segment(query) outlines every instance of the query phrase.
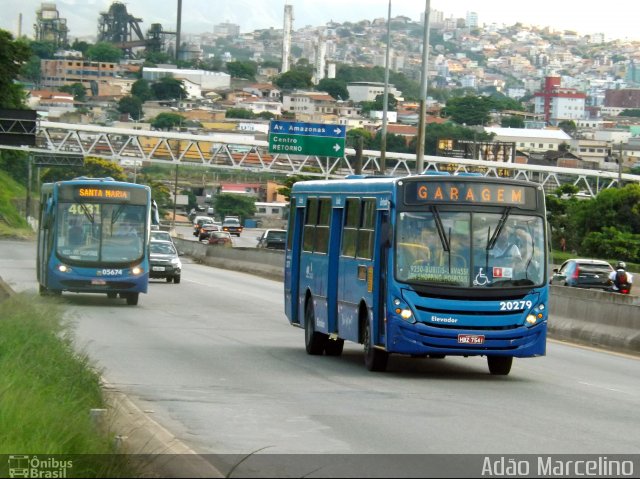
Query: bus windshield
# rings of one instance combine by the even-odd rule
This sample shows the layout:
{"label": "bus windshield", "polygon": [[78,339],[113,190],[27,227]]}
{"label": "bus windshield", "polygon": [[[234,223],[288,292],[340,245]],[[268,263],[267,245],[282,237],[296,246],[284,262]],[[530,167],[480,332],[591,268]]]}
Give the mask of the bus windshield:
{"label": "bus windshield", "polygon": [[144,254],[146,215],[146,206],[119,204],[74,202],[75,203],[61,202],[58,209],[59,221],[60,226],[57,231],[57,254],[62,259],[79,263],[131,263],[141,259]]}
{"label": "bus windshield", "polygon": [[541,217],[514,213],[508,209],[494,213],[441,211],[435,206],[426,212],[400,212],[398,219],[395,252],[395,274],[398,281],[428,285],[467,288],[511,288],[521,286],[539,286],[545,283],[544,250],[544,223]]}

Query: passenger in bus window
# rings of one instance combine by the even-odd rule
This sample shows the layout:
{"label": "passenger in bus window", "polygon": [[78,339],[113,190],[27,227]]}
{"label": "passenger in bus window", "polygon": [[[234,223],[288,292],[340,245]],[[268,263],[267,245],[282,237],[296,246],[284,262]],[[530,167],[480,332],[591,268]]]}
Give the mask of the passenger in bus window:
{"label": "passenger in bus window", "polygon": [[75,220],[70,227],[68,231],[68,242],[69,246],[74,247],[82,246],[85,241],[84,236],[84,232],[82,226]]}
{"label": "passenger in bus window", "polygon": [[517,237],[510,227],[505,227],[498,237],[493,249],[489,255],[495,258],[502,258],[521,259],[522,255],[517,243]]}

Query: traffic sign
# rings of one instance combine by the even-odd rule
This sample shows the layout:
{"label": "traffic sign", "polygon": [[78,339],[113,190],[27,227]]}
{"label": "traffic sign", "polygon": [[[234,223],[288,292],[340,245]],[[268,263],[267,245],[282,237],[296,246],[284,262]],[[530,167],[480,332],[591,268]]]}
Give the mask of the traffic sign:
{"label": "traffic sign", "polygon": [[308,155],[338,157],[344,157],[346,131],[346,127],[342,125],[278,121],[271,121],[269,136],[269,153],[282,153],[300,155]]}

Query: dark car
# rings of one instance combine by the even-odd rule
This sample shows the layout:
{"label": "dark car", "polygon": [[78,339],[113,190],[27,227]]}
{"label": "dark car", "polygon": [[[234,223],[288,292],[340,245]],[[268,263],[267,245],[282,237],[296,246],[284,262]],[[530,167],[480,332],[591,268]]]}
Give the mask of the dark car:
{"label": "dark car", "polygon": [[554,269],[554,273],[550,281],[551,284],[583,288],[598,289],[608,290],[610,286],[609,274],[615,269],[606,261],[591,259],[571,259],[564,262],[559,269]]}
{"label": "dark car", "polygon": [[150,260],[150,278],[165,278],[168,283],[172,281],[177,284],[181,282],[181,272],[182,264],[177,251],[172,242],[166,241],[160,241],[154,240],[149,242]]}
{"label": "dark car", "polygon": [[198,238],[200,242],[209,238],[211,233],[216,231],[220,231],[221,229],[220,225],[215,223],[205,223],[200,227]]}
{"label": "dark car", "polygon": [[286,242],[286,230],[278,229],[266,229],[262,235],[258,237],[258,241],[257,248],[263,248],[284,250]]}
{"label": "dark car", "polygon": [[232,247],[233,245],[231,237],[229,233],[222,231],[212,231],[209,236],[208,241],[208,245],[216,245],[228,247]]}
{"label": "dark car", "polygon": [[243,230],[243,228],[239,220],[235,219],[225,219],[222,224],[222,230],[228,232],[233,235],[240,237]]}

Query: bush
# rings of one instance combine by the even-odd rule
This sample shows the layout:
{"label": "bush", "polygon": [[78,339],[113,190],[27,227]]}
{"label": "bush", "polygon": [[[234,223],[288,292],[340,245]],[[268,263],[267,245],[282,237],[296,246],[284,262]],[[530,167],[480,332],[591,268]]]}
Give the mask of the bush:
{"label": "bush", "polygon": [[615,258],[626,261],[637,262],[640,257],[640,235],[626,232],[620,232],[614,227],[605,227],[599,232],[594,232],[588,233],[581,244],[580,251],[585,255],[593,257],[611,258]]}

